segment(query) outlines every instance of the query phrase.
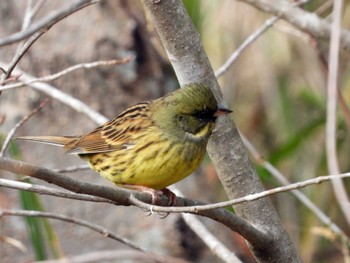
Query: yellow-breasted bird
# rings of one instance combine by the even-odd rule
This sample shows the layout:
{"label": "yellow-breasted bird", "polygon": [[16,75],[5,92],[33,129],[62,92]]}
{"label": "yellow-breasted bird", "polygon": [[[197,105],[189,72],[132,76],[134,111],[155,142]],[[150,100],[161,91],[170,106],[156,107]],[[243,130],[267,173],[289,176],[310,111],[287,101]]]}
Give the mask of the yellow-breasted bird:
{"label": "yellow-breasted bird", "polygon": [[162,190],[164,194],[170,194],[174,202],[175,195],[171,192],[166,187],[190,175],[200,164],[205,154],[208,140],[214,128],[216,117],[233,112],[223,107],[219,107],[210,89],[202,84],[189,84],[184,87],[155,100],[143,102],[129,108],[113,119],[89,133],[81,136],[30,136],[20,137],[16,139],[33,141],[61,146],[70,154],[76,154],[89,163],[90,167],[102,176],[121,187],[149,192],[152,196],[152,200],[155,204],[159,197],[155,190]]}

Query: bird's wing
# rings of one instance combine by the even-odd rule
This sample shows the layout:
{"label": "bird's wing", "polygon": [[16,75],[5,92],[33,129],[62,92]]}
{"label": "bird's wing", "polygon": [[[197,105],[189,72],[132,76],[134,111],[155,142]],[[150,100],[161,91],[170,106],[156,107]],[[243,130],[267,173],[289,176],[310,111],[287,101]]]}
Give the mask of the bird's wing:
{"label": "bird's wing", "polygon": [[143,102],[145,103],[140,103],[130,108],[123,112],[117,117],[101,126],[90,133],[82,137],[78,140],[70,144],[65,145],[66,153],[75,154],[87,154],[102,153],[125,149],[129,149],[136,144],[136,140],[140,138],[142,135],[141,131],[153,123],[152,122],[148,109],[149,102]]}
{"label": "bird's wing", "polygon": [[74,141],[80,140],[78,139],[81,137],[77,136],[21,136],[23,137],[18,137],[14,139],[19,140],[32,141],[46,144],[58,146],[64,146],[68,143],[72,143]]}

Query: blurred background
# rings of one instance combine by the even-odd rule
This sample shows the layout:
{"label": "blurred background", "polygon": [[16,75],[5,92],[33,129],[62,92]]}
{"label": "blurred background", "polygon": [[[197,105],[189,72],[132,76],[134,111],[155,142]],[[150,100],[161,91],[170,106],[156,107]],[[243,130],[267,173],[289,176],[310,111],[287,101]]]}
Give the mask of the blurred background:
{"label": "blurred background", "polygon": [[[327,174],[324,140],[326,104],[326,72],[328,44],[317,40],[280,20],[242,53],[232,66],[219,80],[226,101],[234,111],[233,117],[239,129],[257,148],[263,156],[285,174],[288,180],[296,182]],[[177,80],[155,32],[147,20],[140,1],[103,1],[79,11],[55,25],[32,46],[20,62],[19,67],[25,72],[38,77],[49,75],[79,63],[135,56],[135,60],[124,65],[79,70],[49,83],[59,89],[79,99],[110,119],[116,116],[124,109],[140,101],[157,98],[177,88]],[[214,262],[219,261],[185,224],[179,215],[172,214],[161,220],[156,214],[148,217],[139,209],[132,207],[118,207],[31,194],[0,187],[0,206],[9,209],[39,209],[78,217],[101,225],[155,252],[183,258],[191,262]],[[18,239],[26,248],[19,248],[7,242],[0,243],[0,253],[4,262],[26,262],[87,253],[93,251],[128,248],[80,226],[54,220],[28,219],[17,217],[2,217],[0,221],[0,236]],[[230,0],[185,0],[185,4],[202,39],[213,68],[217,70],[240,45],[271,16],[244,3]],[[326,227],[308,209],[289,193],[283,193],[271,197],[287,230],[305,262],[344,262],[340,244]],[[15,135],[76,135],[85,133],[98,126],[92,120],[57,101],[50,99],[47,106],[27,122]],[[4,137],[15,124],[47,96],[27,87],[2,92],[0,99],[0,114],[5,120],[0,126],[0,139]],[[63,150],[41,144],[21,143],[11,143],[9,156],[37,165],[55,169],[63,168],[84,163],[76,157],[63,155]],[[207,157],[201,167],[195,174],[177,184],[186,197],[207,202],[226,201],[225,193]],[[301,189],[304,193],[349,235],[349,228],[335,200],[330,182]],[[0,5],[0,39],[21,29],[27,1],[1,0]],[[220,225],[205,219],[205,223],[219,239],[246,262],[254,262],[241,238]],[[341,171],[349,171],[350,136],[343,112],[339,111],[337,132],[338,154]],[[340,57],[339,86],[346,104],[350,104],[350,87],[349,54],[342,51]],[[328,20],[332,7],[327,1],[312,1],[303,8]],[[78,180],[112,186],[92,171],[80,171],[67,174]],[[62,0],[45,1],[35,20],[39,20],[50,12],[63,6]],[[266,188],[279,186],[278,182],[262,167],[255,165]],[[17,44],[0,48],[0,61],[9,63],[14,56]],[[350,25],[350,4],[345,0],[343,25]],[[0,171],[0,177],[15,179],[14,175]],[[45,183],[31,179],[32,183]],[[348,191],[350,184],[345,181]]]}

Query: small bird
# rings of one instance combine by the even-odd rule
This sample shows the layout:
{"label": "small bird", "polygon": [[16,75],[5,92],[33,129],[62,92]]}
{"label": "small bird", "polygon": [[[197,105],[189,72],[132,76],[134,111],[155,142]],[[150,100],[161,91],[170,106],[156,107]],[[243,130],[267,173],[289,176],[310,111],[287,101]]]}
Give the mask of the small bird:
{"label": "small bird", "polygon": [[63,146],[67,154],[75,154],[87,161],[92,169],[118,186],[125,188],[143,191],[151,194],[153,205],[160,199],[156,190],[160,190],[169,197],[170,201],[174,204],[176,199],[176,195],[166,188],[191,174],[199,165],[204,157],[208,140],[215,126],[215,121],[218,116],[233,112],[225,107],[219,107],[210,89],[202,84],[193,83],[157,99],[139,103],[127,109],[116,117],[86,135],[78,136],[32,136],[18,137],[17,140],[27,140],[59,146]]}

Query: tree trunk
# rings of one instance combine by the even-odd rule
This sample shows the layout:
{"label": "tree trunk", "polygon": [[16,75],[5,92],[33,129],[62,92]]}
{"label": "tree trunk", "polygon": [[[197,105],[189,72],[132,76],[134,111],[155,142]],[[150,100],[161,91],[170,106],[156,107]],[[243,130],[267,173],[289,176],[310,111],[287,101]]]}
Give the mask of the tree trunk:
{"label": "tree trunk", "polygon": [[[223,103],[222,95],[212,68],[201,43],[200,37],[180,0],[143,0],[145,8],[150,16],[159,35],[181,85],[195,82],[204,83],[211,88],[219,103]],[[230,116],[225,116],[217,124],[217,129],[211,137],[207,150],[227,194],[231,199],[262,191],[264,189],[252,164],[249,159],[236,127]],[[299,257],[284,228],[269,198],[265,198],[257,201],[249,202],[235,206],[236,213],[245,219],[258,229],[265,234],[266,239],[249,243],[258,262],[301,262]]]}

